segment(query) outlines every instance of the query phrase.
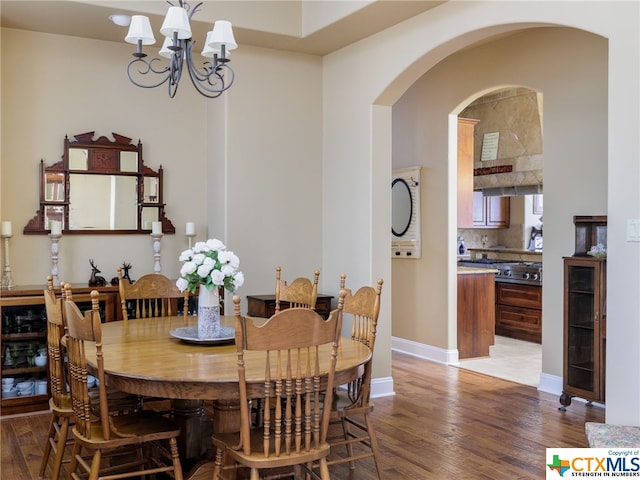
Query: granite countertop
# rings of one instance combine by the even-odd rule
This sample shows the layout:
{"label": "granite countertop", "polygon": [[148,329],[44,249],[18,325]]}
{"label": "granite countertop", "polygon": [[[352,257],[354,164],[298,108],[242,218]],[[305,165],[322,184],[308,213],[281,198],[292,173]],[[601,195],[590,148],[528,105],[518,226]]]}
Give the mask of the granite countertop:
{"label": "granite countertop", "polygon": [[472,258],[476,258],[482,255],[492,259],[506,259],[518,261],[529,261],[542,262],[543,251],[534,251],[522,249],[508,248],[468,248],[468,255]]}
{"label": "granite countertop", "polygon": [[457,269],[457,275],[479,274],[483,274],[492,273],[494,274],[498,272],[498,270],[493,268],[479,267],[470,267],[458,266]]}
{"label": "granite countertop", "polygon": [[467,248],[468,252],[493,253],[514,253],[521,254],[542,255],[542,250],[531,250],[511,248],[475,248]]}

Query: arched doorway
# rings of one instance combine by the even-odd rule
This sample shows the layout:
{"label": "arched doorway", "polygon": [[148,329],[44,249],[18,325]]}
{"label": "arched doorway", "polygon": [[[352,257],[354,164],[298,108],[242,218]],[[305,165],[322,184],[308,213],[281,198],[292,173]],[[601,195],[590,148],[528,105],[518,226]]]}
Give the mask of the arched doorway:
{"label": "arched doorway", "polygon": [[[572,108],[583,108],[585,103],[566,93],[575,81],[600,99],[606,99],[607,92],[598,81],[587,80],[574,69],[549,69],[549,64],[562,64],[564,58],[575,58],[574,49],[593,48],[596,53],[596,62],[583,68],[593,69],[593,75],[606,75],[606,40],[592,34],[571,29],[534,28],[526,30],[450,55],[419,78],[392,106],[393,168],[403,167],[418,163],[426,170],[423,180],[423,246],[422,265],[402,263],[392,260],[393,347],[449,364],[456,347],[455,302],[455,256],[457,230],[453,214],[455,175],[451,155],[452,145],[447,140],[451,125],[443,120],[458,107],[460,112],[465,106],[464,99],[472,99],[480,92],[487,92],[504,85],[526,85],[545,94],[545,105],[551,100],[550,116],[545,106],[545,193],[547,193],[547,134],[551,131],[551,192],[559,196],[566,186],[564,170],[575,161],[563,152],[567,149],[567,119],[575,117]],[[546,276],[551,285],[544,316],[550,318],[543,334],[543,362],[548,351],[547,372],[561,380],[562,364],[562,285],[561,275]],[[593,112],[588,121],[596,122],[599,138],[588,139],[606,157],[606,115],[592,103]],[[563,245],[561,240],[552,239],[552,270],[560,270]],[[556,233],[562,238],[564,228],[572,235],[571,222],[564,221],[566,204],[550,214],[563,227]],[[589,180],[606,188],[606,166],[598,162],[594,165],[601,173]]]}
{"label": "arched doorway", "polygon": [[466,169],[458,180],[458,244],[464,245],[458,253],[458,261],[467,266],[493,266],[499,269],[495,282],[496,295],[494,341],[488,350],[489,355],[472,358],[461,358],[458,365],[463,368],[533,386],[539,386],[542,363],[541,333],[542,329],[542,250],[539,236],[534,244],[532,235],[543,231],[540,204],[532,192],[542,192],[543,178],[543,111],[542,94],[524,86],[508,86],[480,94],[460,112],[459,117],[474,120],[467,129],[473,129],[474,137],[472,157],[463,162],[458,157],[458,170]]}

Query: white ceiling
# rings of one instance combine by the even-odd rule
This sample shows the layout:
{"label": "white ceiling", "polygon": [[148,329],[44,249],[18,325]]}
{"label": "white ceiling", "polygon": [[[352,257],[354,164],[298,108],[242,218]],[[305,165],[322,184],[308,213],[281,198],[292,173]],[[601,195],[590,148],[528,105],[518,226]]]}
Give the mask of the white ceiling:
{"label": "white ceiling", "polygon": [[[192,19],[193,39],[204,39],[214,20],[223,19],[233,22],[236,40],[239,45],[251,45],[321,55],[329,53],[439,5],[445,1],[413,0],[383,0],[352,2],[325,0],[316,1],[308,0],[206,0]],[[158,0],[136,1],[88,1],[70,0],[60,1],[0,0],[1,27],[11,28],[82,37],[109,41],[122,42],[127,30],[112,23],[108,17],[113,13],[144,14],[150,17],[154,30],[158,30],[168,6],[166,1]],[[306,35],[298,33],[305,30],[305,25],[315,25],[313,32]],[[316,25],[321,14],[327,19],[325,24]],[[157,47],[161,44],[157,37]]]}

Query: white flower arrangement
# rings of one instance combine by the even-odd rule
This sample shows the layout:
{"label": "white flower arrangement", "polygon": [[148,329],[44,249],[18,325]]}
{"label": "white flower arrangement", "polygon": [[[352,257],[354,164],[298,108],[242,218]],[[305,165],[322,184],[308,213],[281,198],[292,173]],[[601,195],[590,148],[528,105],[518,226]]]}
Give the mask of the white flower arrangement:
{"label": "white flower arrangement", "polygon": [[227,250],[225,245],[219,239],[210,239],[205,242],[196,242],[193,248],[184,251],[179,255],[179,260],[184,263],[180,272],[181,277],[176,282],[177,287],[182,292],[186,290],[194,294],[198,286],[202,285],[211,291],[216,287],[223,287],[231,293],[244,284],[244,274],[238,270],[240,260],[232,251]]}
{"label": "white flower arrangement", "polygon": [[591,248],[587,253],[587,254],[596,258],[606,258],[607,254],[607,253],[606,249],[603,244],[598,243],[597,245],[591,247]]}

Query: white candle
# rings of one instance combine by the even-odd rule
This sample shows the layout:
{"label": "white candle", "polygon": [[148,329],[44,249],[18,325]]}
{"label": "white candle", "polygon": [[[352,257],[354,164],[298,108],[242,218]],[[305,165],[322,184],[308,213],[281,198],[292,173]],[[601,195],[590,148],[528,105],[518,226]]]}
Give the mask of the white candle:
{"label": "white candle", "polygon": [[51,230],[51,234],[58,235],[62,234],[62,225],[61,221],[52,221],[50,222]]}
{"label": "white candle", "polygon": [[186,225],[186,235],[195,235],[195,223],[193,222],[187,222]]}
{"label": "white candle", "polygon": [[152,221],[152,233],[155,234],[161,234],[162,232],[162,222],[158,221],[154,221],[153,223]]}
{"label": "white candle", "polygon": [[1,224],[1,235],[4,236],[11,236],[12,234],[12,223],[9,221],[2,221]]}

